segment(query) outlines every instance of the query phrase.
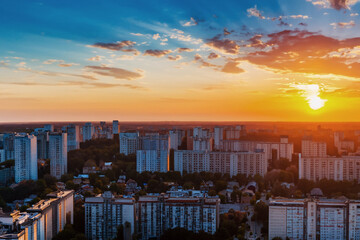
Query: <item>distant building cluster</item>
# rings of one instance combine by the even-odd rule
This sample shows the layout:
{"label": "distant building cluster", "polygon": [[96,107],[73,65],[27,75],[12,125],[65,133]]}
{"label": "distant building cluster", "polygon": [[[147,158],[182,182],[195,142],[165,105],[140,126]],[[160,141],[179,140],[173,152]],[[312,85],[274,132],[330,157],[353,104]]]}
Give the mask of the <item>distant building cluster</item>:
{"label": "distant building cluster", "polygon": [[72,124],[65,126],[58,130],[55,130],[53,125],[47,124],[41,128],[37,128],[31,133],[0,133],[0,163],[9,160],[15,160],[15,167],[5,168],[0,168],[0,185],[6,185],[14,178],[16,183],[26,180],[38,180],[38,160],[50,159],[50,174],[58,179],[67,172],[67,155],[69,151],[79,149],[81,141],[85,141],[97,138],[113,138],[113,134],[119,134],[120,129],[118,120],[114,120],[111,128],[106,126],[105,122],[100,122],[100,126],[96,127],[92,126],[92,123],[86,123],[81,130],[78,125]]}
{"label": "distant building cluster", "polygon": [[165,230],[180,227],[195,232],[203,231],[211,234],[215,233],[219,226],[219,212],[220,200],[217,196],[213,197],[207,196],[207,194],[199,191],[191,190],[186,191],[180,190],[176,190],[161,194],[140,196],[137,202],[133,198],[119,197],[114,197],[109,191],[96,197],[86,198],[85,203],[85,231],[87,239],[112,239],[116,237],[117,229],[119,225],[123,226],[124,239],[130,239],[135,232],[141,240],[153,239],[159,239]]}

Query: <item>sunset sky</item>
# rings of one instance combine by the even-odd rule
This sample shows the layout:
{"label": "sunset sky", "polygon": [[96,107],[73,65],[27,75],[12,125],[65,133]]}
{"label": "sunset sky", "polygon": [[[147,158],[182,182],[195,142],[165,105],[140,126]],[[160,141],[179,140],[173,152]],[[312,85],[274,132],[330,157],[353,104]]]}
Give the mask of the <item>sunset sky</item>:
{"label": "sunset sky", "polygon": [[183,121],[360,121],[360,0],[250,0],[218,1],[214,0],[150,1],[124,0],[104,1],[61,1],[3,0],[0,4],[0,122],[43,121],[93,121],[117,119],[121,121]]}

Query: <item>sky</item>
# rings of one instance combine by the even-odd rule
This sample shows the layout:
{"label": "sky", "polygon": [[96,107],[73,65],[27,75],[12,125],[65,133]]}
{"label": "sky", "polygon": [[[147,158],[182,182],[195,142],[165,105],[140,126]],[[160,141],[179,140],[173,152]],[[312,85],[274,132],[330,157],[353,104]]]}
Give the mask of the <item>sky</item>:
{"label": "sky", "polygon": [[315,121],[347,122],[360,121],[360,21],[360,0],[205,0],[179,1],[165,0],[139,1],[49,0],[45,1],[19,0],[5,0],[0,2],[0,122],[49,121],[96,121],[117,119],[121,121]]}

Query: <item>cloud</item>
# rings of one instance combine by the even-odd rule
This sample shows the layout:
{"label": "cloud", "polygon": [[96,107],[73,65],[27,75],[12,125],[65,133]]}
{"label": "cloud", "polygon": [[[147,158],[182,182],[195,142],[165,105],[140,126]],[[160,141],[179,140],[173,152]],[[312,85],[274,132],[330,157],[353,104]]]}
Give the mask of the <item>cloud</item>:
{"label": "cloud", "polygon": [[47,60],[42,63],[48,65],[56,63],[58,63],[58,66],[63,67],[70,67],[72,66],[77,65],[79,64],[71,63],[67,63],[63,60],[53,59],[49,59]]}
{"label": "cloud", "polygon": [[226,73],[230,73],[235,74],[244,72],[244,70],[238,67],[239,62],[232,61],[228,61],[230,62],[227,62],[224,66],[221,71]]}
{"label": "cloud", "polygon": [[353,17],[359,16],[359,14],[357,13],[351,13],[350,16]]}
{"label": "cloud", "polygon": [[240,47],[234,40],[226,39],[220,40],[218,35],[208,41],[206,44],[209,47],[220,52],[227,54],[237,54],[239,53]]}
{"label": "cloud", "polygon": [[194,60],[195,62],[200,63],[200,67],[202,68],[203,67],[210,67],[214,69],[215,70],[219,70],[220,68],[220,66],[218,65],[213,64],[205,61],[201,56],[202,55],[196,54],[195,53]]}
{"label": "cloud", "polygon": [[171,50],[146,50],[144,54],[144,56],[151,56],[158,57],[162,57],[172,52]]}
{"label": "cloud", "polygon": [[300,15],[290,15],[289,18],[296,19],[309,19],[309,16],[305,15],[304,15],[298,14]]}
{"label": "cloud", "polygon": [[193,38],[190,34],[185,35],[183,31],[181,30],[176,29],[172,29],[172,33],[170,33],[169,38],[172,39],[176,39],[180,41],[187,42],[194,44],[199,44],[203,43],[202,39],[197,38]]}
{"label": "cloud", "polygon": [[355,22],[352,20],[348,22],[342,22],[332,23],[329,25],[333,26],[334,29],[338,28],[336,27],[343,28],[351,28],[355,26]]}
{"label": "cloud", "polygon": [[3,59],[1,62],[0,60],[0,67],[7,67],[9,65],[7,61],[6,63]]}
{"label": "cloud", "polygon": [[70,67],[76,65],[72,63],[61,63],[59,64],[58,65],[58,66],[63,67]]}
{"label": "cloud", "polygon": [[92,47],[110,50],[113,51],[131,52],[132,53],[135,55],[139,55],[141,53],[136,49],[134,47],[136,43],[132,41],[126,40],[122,41],[120,41],[113,43],[105,43],[99,42],[92,45],[88,45],[88,47]]}
{"label": "cloud", "polygon": [[266,47],[268,45],[266,44],[262,41],[262,39],[263,35],[259,34],[255,35],[248,40],[250,43],[250,44],[246,46],[251,47],[258,48],[262,49]]}
{"label": "cloud", "polygon": [[192,16],[189,21],[182,21],[181,25],[182,23],[182,26],[186,27],[199,25],[198,24],[198,20],[197,22]]}
{"label": "cloud", "polygon": [[350,6],[356,3],[357,2],[359,1],[357,0],[328,0],[330,3],[331,7],[337,10],[344,9],[350,9]]}
{"label": "cloud", "polygon": [[319,6],[323,8],[333,8],[337,10],[346,9],[344,10],[350,9],[352,5],[353,5],[360,1],[358,0],[306,0],[314,5]]}
{"label": "cloud", "polygon": [[178,55],[174,56],[169,55],[168,58],[168,59],[172,61],[176,61],[182,59],[182,56]]}
{"label": "cloud", "polygon": [[264,43],[271,47],[260,51],[251,52],[241,59],[247,60],[254,64],[265,66],[270,68],[287,72],[292,72],[318,74],[330,74],[341,75],[351,77],[360,77],[360,62],[355,62],[349,63],[347,58],[341,56],[337,58],[328,56],[330,53],[338,51],[344,48],[354,48],[360,45],[360,38],[352,38],[340,40],[322,35],[318,33],[314,32],[295,30],[286,30],[281,32],[273,33],[266,36],[270,39]]}
{"label": "cloud", "polygon": [[90,80],[96,80],[98,79],[93,76],[84,74],[78,74],[59,72],[41,71],[37,70],[33,70],[29,68],[25,68],[21,67],[20,68],[16,68],[16,70],[30,73],[37,74],[45,76],[58,77],[76,77],[85,79]]}
{"label": "cloud", "polygon": [[256,4],[253,8],[251,8],[247,9],[248,15],[250,17],[256,17],[261,19],[265,19],[265,18],[257,8]]}
{"label": "cloud", "polygon": [[229,35],[235,31],[233,30],[230,31],[226,28],[224,28],[223,32],[224,36]]}
{"label": "cloud", "polygon": [[49,83],[43,82],[1,82],[0,84],[8,84],[22,86],[51,86],[55,87],[64,86],[81,86],[95,88],[105,88],[122,87],[131,89],[146,90],[148,90],[147,89],[141,86],[134,85],[130,84],[107,83],[102,82],[98,82],[78,81],[60,81],[58,82]]}
{"label": "cloud", "polygon": [[179,53],[186,52],[193,52],[194,50],[195,49],[185,48],[177,48],[177,50]]}
{"label": "cloud", "polygon": [[144,34],[138,33],[130,33],[131,35],[138,36],[144,36]]}
{"label": "cloud", "polygon": [[85,68],[93,73],[99,74],[100,75],[113,77],[117,79],[121,79],[132,80],[138,79],[143,77],[143,74],[140,72],[134,72],[130,71],[120,68],[109,67],[103,66],[86,66]]}
{"label": "cloud", "polygon": [[100,61],[105,57],[101,56],[98,55],[94,57],[87,59],[90,61]]}
{"label": "cloud", "polygon": [[212,52],[208,55],[208,59],[213,60],[211,59],[216,59],[220,57],[221,56],[213,52]]}
{"label": "cloud", "polygon": [[158,32],[157,34],[155,34],[151,37],[155,40],[156,40],[160,38],[160,36]]}

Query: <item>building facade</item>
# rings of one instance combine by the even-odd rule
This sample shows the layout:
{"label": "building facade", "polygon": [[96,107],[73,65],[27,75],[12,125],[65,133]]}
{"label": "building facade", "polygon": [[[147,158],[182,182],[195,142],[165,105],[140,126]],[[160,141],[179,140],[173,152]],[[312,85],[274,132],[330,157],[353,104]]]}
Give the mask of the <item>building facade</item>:
{"label": "building facade", "polygon": [[360,156],[344,156],[340,157],[301,157],[299,160],[299,179],[306,179],[316,181],[323,179],[331,179],[337,181],[341,181],[345,180],[349,181],[358,180],[360,179]]}
{"label": "building facade", "polygon": [[167,172],[169,169],[169,152],[166,150],[138,150],[136,156],[136,168],[139,173],[147,171],[152,172]]}
{"label": "building facade", "polygon": [[322,199],[280,199],[276,200],[271,200],[269,206],[269,240],[279,236],[283,239],[292,239],[296,240],[305,239],[309,240],[336,239],[342,240],[349,239],[356,240],[360,235],[360,201],[350,200]]}
{"label": "building facade", "polygon": [[4,234],[0,234],[0,239],[30,240],[50,240],[58,233],[63,230],[66,224],[73,224],[73,212],[74,190],[65,191],[48,194],[49,199],[45,200],[41,200],[30,208],[27,209],[26,212],[20,213],[19,211],[15,211],[10,214],[0,214],[0,220],[3,226],[7,226],[7,230]]}
{"label": "building facade", "polygon": [[68,142],[67,137],[67,133],[50,133],[49,138],[49,147],[50,169],[50,174],[58,179],[60,179],[63,174],[67,173],[67,151],[68,153],[67,144]]}
{"label": "building facade", "polygon": [[80,129],[78,125],[70,124],[66,127],[67,137],[67,151],[76,150],[76,149],[80,149]]}
{"label": "building facade", "polygon": [[140,239],[144,240],[151,239],[159,239],[162,233],[168,229],[171,229],[179,227],[195,232],[204,231],[211,234],[215,233],[219,226],[219,211],[220,199],[217,197],[210,197],[199,191],[169,191],[165,194],[159,195],[148,195],[140,197],[137,204],[138,232]]}
{"label": "building facade", "polygon": [[17,134],[14,139],[15,159],[15,182],[18,183],[24,180],[38,180],[37,155],[37,138],[33,135],[21,134]]}
{"label": "building facade", "polygon": [[139,133],[120,133],[119,136],[120,149],[120,153],[125,154],[123,155],[136,154],[136,151],[140,149],[140,146]]}
{"label": "building facade", "polygon": [[119,134],[120,130],[119,121],[117,120],[113,120],[112,127],[112,132],[113,136],[115,134]]}
{"label": "building facade", "polygon": [[267,160],[264,152],[260,151],[256,152],[212,152],[204,151],[187,150],[183,151],[174,151],[174,170],[181,173],[185,172],[189,173],[200,172],[209,172],[226,174],[230,174],[232,176],[239,174],[246,174],[247,176],[251,175],[252,176],[258,174],[262,176],[266,175],[267,169]]}
{"label": "building facade", "polygon": [[101,196],[86,198],[85,203],[85,234],[88,240],[102,240],[113,239],[116,237],[118,226],[123,225],[124,233],[124,239],[131,239],[135,231],[135,200],[132,198],[116,198],[109,192],[105,192]]}
{"label": "building facade", "polygon": [[302,158],[303,157],[326,157],[327,155],[327,146],[326,142],[322,142],[314,141],[310,138],[306,138],[302,140],[301,151]]}
{"label": "building facade", "polygon": [[89,123],[85,123],[85,125],[83,127],[83,132],[82,130],[83,138],[83,142],[87,141],[92,139],[94,135],[94,127],[91,122],[87,122]]}

